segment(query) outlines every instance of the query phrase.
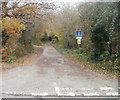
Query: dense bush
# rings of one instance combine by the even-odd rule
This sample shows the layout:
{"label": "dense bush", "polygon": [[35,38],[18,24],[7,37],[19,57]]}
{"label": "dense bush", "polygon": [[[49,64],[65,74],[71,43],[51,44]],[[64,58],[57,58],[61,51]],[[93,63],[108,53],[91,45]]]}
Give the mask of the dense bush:
{"label": "dense bush", "polygon": [[[14,48],[16,47],[8,43],[13,42],[15,42],[16,38],[17,39],[23,34],[22,31],[25,30],[25,25],[23,24],[21,19],[14,18],[4,17],[6,18],[2,18],[2,20],[0,22],[0,27],[2,24],[2,31],[1,29],[2,33],[2,45],[5,46],[7,45],[5,44],[11,45],[11,47],[15,47]],[[9,40],[11,41],[8,41]]]}
{"label": "dense bush", "polygon": [[101,57],[100,56],[106,51],[106,45],[109,40],[109,38],[108,34],[105,30],[105,26],[101,24],[98,24],[94,26],[91,30],[91,40],[93,44],[94,49],[93,50],[93,54],[94,60],[103,60],[99,58]]}
{"label": "dense bush", "polygon": [[117,57],[116,55],[117,53],[117,44],[118,46],[117,39],[117,35],[118,31],[117,30],[118,26],[117,22],[118,24],[118,16],[117,3],[96,3],[96,8],[95,6],[92,8],[93,10],[92,14],[98,14],[98,15],[93,17],[92,19],[91,17],[91,40],[93,44],[92,57],[93,55],[94,60],[99,61],[110,61],[108,60],[112,61],[113,64],[111,65],[116,65],[113,63],[117,63],[113,61],[118,58]]}
{"label": "dense bush", "polygon": [[16,49],[15,48],[14,55],[17,57],[21,57],[29,53],[31,53],[35,50],[34,49],[32,45],[23,46],[25,45],[19,44],[18,45]]}

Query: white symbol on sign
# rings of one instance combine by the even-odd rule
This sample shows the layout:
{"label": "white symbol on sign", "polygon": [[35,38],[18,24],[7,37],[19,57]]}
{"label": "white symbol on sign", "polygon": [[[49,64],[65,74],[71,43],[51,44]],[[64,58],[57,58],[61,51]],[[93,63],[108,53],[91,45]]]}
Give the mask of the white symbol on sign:
{"label": "white symbol on sign", "polygon": [[83,38],[81,37],[76,37],[76,39],[80,39],[79,40]]}

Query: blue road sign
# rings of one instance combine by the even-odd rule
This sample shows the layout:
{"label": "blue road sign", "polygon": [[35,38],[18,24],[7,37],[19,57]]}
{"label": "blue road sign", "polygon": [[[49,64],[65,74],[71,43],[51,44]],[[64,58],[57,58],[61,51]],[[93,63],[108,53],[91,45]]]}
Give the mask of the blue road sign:
{"label": "blue road sign", "polygon": [[82,37],[82,31],[80,30],[76,30],[76,36],[78,36]]}

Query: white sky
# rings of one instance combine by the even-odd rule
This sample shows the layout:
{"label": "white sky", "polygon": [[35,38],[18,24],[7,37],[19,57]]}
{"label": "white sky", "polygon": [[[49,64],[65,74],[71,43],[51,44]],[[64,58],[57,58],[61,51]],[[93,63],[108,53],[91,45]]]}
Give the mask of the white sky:
{"label": "white sky", "polygon": [[68,2],[72,4],[76,4],[80,2],[119,2],[120,0],[0,0],[1,1],[10,1],[8,4],[9,8],[11,4],[11,3],[15,1],[21,1],[20,4],[21,6],[22,2],[23,1],[28,2],[32,2],[30,1],[35,2],[38,3],[36,2],[46,1],[50,1],[51,3],[51,1],[59,4],[63,4],[61,2],[67,3]]}
{"label": "white sky", "polygon": [[1,1],[49,1],[62,2],[72,2],[70,3],[75,2],[116,2],[120,1],[120,0],[0,0]]}
{"label": "white sky", "polygon": [[51,1],[62,2],[69,2],[73,3],[78,2],[119,2],[120,0],[53,0]]}

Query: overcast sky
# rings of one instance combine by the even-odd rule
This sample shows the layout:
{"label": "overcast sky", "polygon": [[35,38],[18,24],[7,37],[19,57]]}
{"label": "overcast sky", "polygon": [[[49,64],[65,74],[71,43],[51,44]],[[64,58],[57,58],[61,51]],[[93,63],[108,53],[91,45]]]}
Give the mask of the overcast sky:
{"label": "overcast sky", "polygon": [[116,2],[120,1],[120,0],[54,0],[52,1],[63,2]]}
{"label": "overcast sky", "polygon": [[[116,2],[120,1],[120,0],[46,0],[49,1],[62,2]],[[19,0],[22,1],[47,1],[45,0]],[[18,0],[0,0],[3,1],[20,1]]]}
{"label": "overcast sky", "polygon": [[119,2],[120,0],[0,0],[3,1],[10,1],[8,5],[9,5],[10,8],[11,3],[15,1],[20,1],[21,3],[20,4],[21,6],[22,1],[30,2],[30,1],[34,2],[38,3],[36,2],[47,1],[51,1],[55,2],[59,4],[60,3],[61,5],[61,2],[65,2],[65,3],[69,2],[70,3],[75,3],[73,4],[77,3],[76,4],[80,2]]}

